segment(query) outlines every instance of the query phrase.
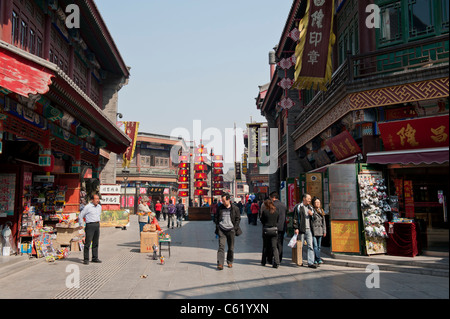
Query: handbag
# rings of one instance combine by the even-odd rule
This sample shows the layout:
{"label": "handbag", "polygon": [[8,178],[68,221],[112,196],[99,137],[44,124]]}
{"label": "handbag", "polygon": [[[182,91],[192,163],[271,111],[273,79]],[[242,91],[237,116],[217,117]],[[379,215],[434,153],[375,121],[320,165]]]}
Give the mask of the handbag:
{"label": "handbag", "polygon": [[154,224],[146,224],[145,226],[144,224],[143,231],[144,232],[156,232],[156,225]]}
{"label": "handbag", "polygon": [[278,228],[276,227],[268,227],[263,229],[263,233],[264,235],[269,237],[273,237],[278,235]]}

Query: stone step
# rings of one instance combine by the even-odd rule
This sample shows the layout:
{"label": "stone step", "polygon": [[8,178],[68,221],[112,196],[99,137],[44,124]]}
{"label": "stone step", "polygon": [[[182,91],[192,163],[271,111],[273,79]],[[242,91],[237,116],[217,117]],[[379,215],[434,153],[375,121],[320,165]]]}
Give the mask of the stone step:
{"label": "stone step", "polygon": [[380,259],[371,259],[369,260],[337,258],[323,258],[325,264],[345,267],[366,268],[370,265],[375,265],[382,271],[392,271],[396,272],[417,274],[434,276],[449,277],[449,272],[448,265],[446,269],[444,268],[438,268],[427,265],[427,267],[419,266],[414,266],[409,264],[403,263],[390,263],[380,262]]}

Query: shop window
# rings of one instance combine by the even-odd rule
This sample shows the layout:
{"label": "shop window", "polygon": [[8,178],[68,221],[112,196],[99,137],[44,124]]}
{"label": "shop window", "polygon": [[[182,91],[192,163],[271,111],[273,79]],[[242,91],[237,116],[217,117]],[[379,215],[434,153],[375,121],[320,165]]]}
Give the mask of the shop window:
{"label": "shop window", "polygon": [[141,156],[141,167],[150,167],[151,161],[151,157],[149,156]]}
{"label": "shop window", "polygon": [[422,36],[430,34],[435,32],[432,0],[409,0],[408,6],[409,24],[409,36],[410,38]]}
{"label": "shop window", "polygon": [[36,55],[39,57],[43,58],[43,44],[42,39],[38,37],[36,41]]}
{"label": "shop window", "polygon": [[401,2],[396,2],[385,6],[381,8],[381,38],[380,40],[381,44],[388,44],[402,40],[402,17]]}
{"label": "shop window", "polygon": [[19,38],[19,18],[18,14],[14,11],[12,13],[12,43],[17,43]]}
{"label": "shop window", "polygon": [[36,35],[33,29],[30,28],[30,36],[29,47],[30,53],[35,54],[36,54]]}
{"label": "shop window", "polygon": [[25,21],[21,21],[20,41],[20,45],[22,49],[26,49],[27,48],[28,30],[28,26],[26,22]]}

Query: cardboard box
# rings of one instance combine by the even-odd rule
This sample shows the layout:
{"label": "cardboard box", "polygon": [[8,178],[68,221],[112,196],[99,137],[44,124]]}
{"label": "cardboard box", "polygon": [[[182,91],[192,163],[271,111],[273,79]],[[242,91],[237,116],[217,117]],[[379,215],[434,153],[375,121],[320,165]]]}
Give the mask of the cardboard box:
{"label": "cardboard box", "polygon": [[292,249],[292,261],[299,266],[303,264],[303,260],[302,251],[303,246],[301,241],[297,241],[297,245],[293,248]]}
{"label": "cardboard box", "polygon": [[56,227],[57,231],[57,242],[61,245],[70,245],[72,238],[77,237],[79,234],[79,228],[66,228]]}
{"label": "cardboard box", "polygon": [[70,247],[70,251],[80,251],[79,242],[79,240],[76,241],[72,240],[71,243]]}
{"label": "cardboard box", "polygon": [[140,246],[141,253],[152,253],[153,251],[153,245],[159,246],[159,237],[157,232],[141,232],[141,242],[140,240],[141,245]]}

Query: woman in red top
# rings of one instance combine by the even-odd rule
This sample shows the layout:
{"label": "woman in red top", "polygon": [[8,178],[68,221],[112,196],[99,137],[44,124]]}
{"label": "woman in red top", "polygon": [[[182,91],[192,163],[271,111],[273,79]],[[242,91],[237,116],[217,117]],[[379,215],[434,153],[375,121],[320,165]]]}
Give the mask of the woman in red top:
{"label": "woman in red top", "polygon": [[252,219],[252,223],[253,225],[257,225],[257,218],[259,211],[259,206],[256,199],[255,199],[252,204],[250,208],[252,213],[251,217]]}
{"label": "woman in red top", "polygon": [[160,216],[162,208],[162,206],[159,200],[158,200],[156,204],[155,205],[156,217],[159,222],[160,220]]}

